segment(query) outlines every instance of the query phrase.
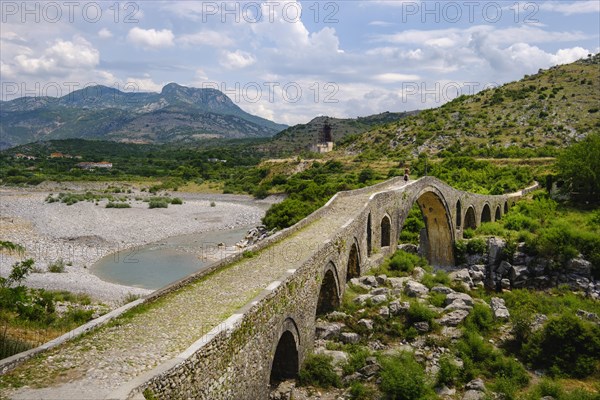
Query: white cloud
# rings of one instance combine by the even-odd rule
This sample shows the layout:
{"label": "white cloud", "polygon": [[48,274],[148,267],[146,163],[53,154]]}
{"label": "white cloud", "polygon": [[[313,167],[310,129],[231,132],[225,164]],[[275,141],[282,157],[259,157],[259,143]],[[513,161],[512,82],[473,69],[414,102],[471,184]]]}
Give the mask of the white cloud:
{"label": "white cloud", "polygon": [[231,52],[227,51],[223,52],[220,62],[223,67],[230,69],[239,69],[247,67],[255,63],[256,60],[251,54],[241,50],[236,50],[235,52]]}
{"label": "white cloud", "polygon": [[176,41],[184,45],[195,46],[199,45],[203,45],[215,47],[228,47],[233,45],[236,43],[228,35],[227,33],[220,32],[212,30],[204,30],[195,33],[189,34],[185,34],[178,37]]}
{"label": "white cloud", "polygon": [[555,1],[547,1],[540,4],[539,6],[541,10],[558,12],[565,15],[582,14],[596,14],[600,13],[600,2],[596,0],[590,0],[586,1],[582,0],[571,2],[571,3]]}
{"label": "white cloud", "polygon": [[417,75],[412,74],[390,73],[384,73],[383,74],[379,74],[374,77],[378,81],[385,83],[394,83],[419,80],[421,78]]}
{"label": "white cloud", "polygon": [[127,37],[128,41],[145,48],[160,48],[169,47],[174,44],[174,35],[172,31],[168,29],[165,29],[158,31],[154,29],[143,29],[138,27],[134,27],[129,32]]}
{"label": "white cloud", "polygon": [[75,37],[73,41],[56,40],[53,45],[46,49],[42,55],[37,57],[26,54],[20,54],[15,57],[13,66],[22,74],[33,75],[40,75],[63,76],[74,70],[83,70],[95,68],[98,65],[100,57],[98,50],[93,47],[89,42],[80,37]]}
{"label": "white cloud", "polygon": [[373,26],[375,26],[384,27],[392,26],[395,25],[389,22],[376,20],[375,21],[371,21],[368,25]]}
{"label": "white cloud", "polygon": [[147,73],[146,76],[142,78],[136,77],[128,77],[125,83],[129,89],[135,88],[135,91],[144,92],[161,92],[162,88],[163,88],[164,84],[154,82],[150,76]]}
{"label": "white cloud", "polygon": [[98,31],[98,37],[99,37],[103,39],[107,39],[113,37],[113,35],[111,31],[106,28],[103,28]]}

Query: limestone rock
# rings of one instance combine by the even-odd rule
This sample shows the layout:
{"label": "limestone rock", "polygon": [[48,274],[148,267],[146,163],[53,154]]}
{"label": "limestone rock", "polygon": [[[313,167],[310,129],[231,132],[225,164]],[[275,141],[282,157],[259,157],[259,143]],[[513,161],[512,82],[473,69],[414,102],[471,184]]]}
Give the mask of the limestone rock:
{"label": "limestone rock", "polygon": [[423,268],[419,267],[417,267],[413,269],[412,275],[413,279],[419,282],[421,282],[424,277],[426,272]]}
{"label": "limestone rock", "polygon": [[444,308],[445,311],[460,310],[470,311],[473,308],[467,304],[461,299],[456,299],[451,303]]}
{"label": "limestone rock", "polygon": [[472,380],[465,385],[465,389],[470,390],[476,390],[482,392],[486,391],[485,385],[482,379],[477,378],[477,379]]}
{"label": "limestone rock", "polygon": [[500,261],[506,243],[503,239],[495,237],[491,237],[488,241],[489,264],[493,265],[497,265]]}
{"label": "limestone rock", "polygon": [[385,318],[389,318],[390,314],[390,310],[389,307],[385,306],[382,306],[379,310],[379,315]]}
{"label": "limestone rock", "polygon": [[464,394],[462,398],[462,400],[484,400],[486,397],[485,393],[475,390],[467,390]]}
{"label": "limestone rock", "polygon": [[455,292],[454,290],[448,287],[444,286],[436,286],[432,288],[431,291],[434,292],[442,293],[447,295]]}
{"label": "limestone rock", "polygon": [[585,277],[589,279],[591,275],[591,270],[592,266],[591,262],[581,258],[575,258],[570,260],[567,264],[567,270],[572,273]]}
{"label": "limestone rock", "polygon": [[473,305],[473,300],[471,296],[465,293],[455,292],[447,295],[445,302],[445,305],[448,305],[452,303],[457,300],[461,300],[462,301],[467,305],[472,307]]}
{"label": "limestone rock", "polygon": [[387,296],[382,294],[380,295],[373,296],[372,295],[371,300],[373,304],[378,304],[383,303],[387,301]]}
{"label": "limestone rock", "polygon": [[455,310],[445,315],[438,320],[439,324],[443,326],[456,326],[459,324],[468,316],[469,312],[465,310]]}
{"label": "limestone rock", "polygon": [[368,275],[360,278],[359,277],[359,282],[363,284],[364,285],[372,287],[378,287],[379,283],[378,285],[377,279],[373,276]]}
{"label": "limestone rock", "polygon": [[371,290],[369,293],[370,294],[374,296],[379,295],[386,295],[389,293],[389,289],[384,287],[379,287],[381,288],[376,288]]}
{"label": "limestone rock", "polygon": [[421,283],[410,280],[406,283],[405,290],[404,288],[405,292],[408,296],[415,297],[422,297],[426,296],[429,292],[429,289]]}
{"label": "limestone rock", "polygon": [[414,326],[417,331],[421,333],[425,333],[429,331],[430,329],[429,323],[424,321],[420,322],[418,322],[414,323]]}
{"label": "limestone rock", "polygon": [[349,358],[347,353],[342,351],[340,351],[328,350],[322,347],[315,349],[315,353],[317,354],[321,354],[332,357],[332,364],[335,366],[342,364],[348,361]]}
{"label": "limestone rock", "polygon": [[406,282],[410,280],[410,278],[404,277],[391,277],[387,279],[389,280],[388,281],[391,285],[393,289],[402,289],[404,286]]}
{"label": "limestone rock", "polygon": [[366,330],[371,331],[372,331],[374,327],[373,325],[373,321],[369,319],[361,319],[356,323],[360,326],[364,327]]}
{"label": "limestone rock", "polygon": [[321,339],[330,340],[334,339],[338,337],[341,331],[341,329],[344,325],[340,323],[335,323],[317,322],[315,326],[315,335],[317,339]]}
{"label": "limestone rock", "polygon": [[494,318],[498,320],[507,320],[511,317],[509,311],[505,305],[504,299],[495,297],[491,299],[490,304],[493,314]]}
{"label": "limestone rock", "polygon": [[358,295],[354,300],[354,302],[358,304],[363,305],[365,304],[367,300],[371,299],[373,296],[369,294]]}
{"label": "limestone rock", "polygon": [[389,304],[389,310],[391,315],[400,315],[406,312],[410,308],[410,304],[407,302],[401,302],[397,300],[390,303]]}
{"label": "limestone rock", "polygon": [[418,248],[416,245],[412,244],[401,244],[397,246],[397,249],[400,250],[404,251],[408,253],[414,254],[418,254]]}
{"label": "limestone rock", "polygon": [[356,333],[352,332],[344,332],[340,334],[340,338],[343,343],[348,344],[354,344],[359,342],[360,340],[360,335]]}
{"label": "limestone rock", "polygon": [[376,276],[376,281],[377,281],[379,285],[385,285],[387,281],[388,278],[387,277],[385,274],[381,274],[381,275]]}

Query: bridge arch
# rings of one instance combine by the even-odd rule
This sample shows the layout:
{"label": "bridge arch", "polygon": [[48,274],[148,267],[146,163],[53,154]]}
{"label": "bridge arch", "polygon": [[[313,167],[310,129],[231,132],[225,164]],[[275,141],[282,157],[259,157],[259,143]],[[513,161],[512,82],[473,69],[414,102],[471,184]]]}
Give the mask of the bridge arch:
{"label": "bridge arch", "polygon": [[275,348],[272,352],[274,354],[272,358],[270,377],[270,385],[275,386],[284,380],[296,378],[299,371],[299,351],[300,337],[298,328],[295,322],[292,318],[287,318],[283,323],[281,329],[281,333]]}
{"label": "bridge arch", "polygon": [[508,201],[505,201],[504,206],[504,214],[508,213],[509,210]]}
{"label": "bridge arch", "polygon": [[382,218],[380,227],[381,229],[380,247],[389,247],[391,244],[391,221],[390,217],[386,214]]}
{"label": "bridge arch", "polygon": [[326,314],[336,309],[340,304],[340,294],[337,270],[333,262],[330,261],[325,268],[323,277],[317,301],[316,315],[321,315]]}
{"label": "bridge arch", "polygon": [[472,206],[469,206],[466,212],[464,219],[464,228],[467,229],[475,229],[477,228],[477,224],[475,215],[476,215],[474,206],[470,205]]}
{"label": "bridge arch", "polygon": [[359,277],[361,273],[360,266],[360,250],[357,239],[354,237],[354,241],[350,249],[347,265],[346,277],[346,281],[349,281],[350,279]]}
{"label": "bridge arch", "polygon": [[462,224],[462,205],[460,199],[459,199],[456,204],[456,226],[459,230]]}
{"label": "bridge arch", "polygon": [[494,221],[497,221],[501,219],[501,207],[499,204],[496,209]]}
{"label": "bridge arch", "polygon": [[482,223],[486,222],[490,222],[492,221],[491,216],[491,212],[489,204],[485,203],[482,210],[481,218],[480,222]]}
{"label": "bridge arch", "polygon": [[451,214],[447,203],[443,195],[437,188],[427,187],[418,194],[416,201],[422,213],[425,224],[425,230],[427,239],[425,243],[421,243],[421,251],[426,257],[431,265],[436,266],[449,266],[454,265],[454,238]]}
{"label": "bridge arch", "polygon": [[366,231],[367,251],[367,256],[370,257],[372,252],[372,220],[371,213],[368,214]]}

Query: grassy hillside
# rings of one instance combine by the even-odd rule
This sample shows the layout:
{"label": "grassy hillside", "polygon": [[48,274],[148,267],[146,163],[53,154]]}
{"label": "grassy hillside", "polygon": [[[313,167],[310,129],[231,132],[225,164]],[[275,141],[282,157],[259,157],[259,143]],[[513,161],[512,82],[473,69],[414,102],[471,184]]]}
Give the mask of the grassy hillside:
{"label": "grassy hillside", "polygon": [[295,154],[299,152],[308,151],[311,145],[316,144],[320,133],[326,121],[328,122],[332,129],[335,144],[342,144],[348,141],[353,141],[361,134],[382,125],[403,119],[418,112],[410,112],[400,113],[386,112],[380,114],[352,119],[342,119],[323,116],[317,117],[306,124],[299,124],[288,128],[279,133],[265,146],[271,153],[284,155]]}
{"label": "grassy hillside", "polygon": [[423,111],[418,114],[370,131],[345,146],[345,150],[352,152],[368,150],[390,155],[410,154],[414,156],[420,153],[437,154],[444,156],[449,153],[465,155],[495,157],[552,156],[556,150],[584,137],[591,131],[600,132],[600,53],[593,57],[570,64],[554,67],[497,88],[487,90],[471,96],[461,96],[439,108]]}

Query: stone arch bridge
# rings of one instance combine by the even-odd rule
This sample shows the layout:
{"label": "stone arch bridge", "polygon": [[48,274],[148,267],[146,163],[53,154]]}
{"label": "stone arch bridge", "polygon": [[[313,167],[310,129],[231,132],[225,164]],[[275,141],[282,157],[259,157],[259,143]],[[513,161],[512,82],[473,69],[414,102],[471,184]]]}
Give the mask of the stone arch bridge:
{"label": "stone arch bridge", "polygon": [[[416,202],[422,211],[426,227],[420,250],[434,266],[450,266],[454,264],[453,245],[466,228],[475,228],[483,222],[500,219],[517,200],[532,188],[508,195],[486,196],[459,191],[431,176],[406,183],[397,178],[366,188],[336,194],[326,205],[295,225],[261,242],[248,252],[230,257],[216,264],[207,271],[190,276],[107,316],[108,321],[81,338],[14,356],[0,364],[6,374],[24,374],[32,370],[32,385],[40,388],[2,393],[14,399],[33,394],[43,398],[139,399],[145,390],[160,399],[267,399],[270,383],[295,376],[304,358],[312,347],[316,314],[329,311],[339,305],[347,281],[362,274],[394,252],[408,212]],[[53,371],[68,371],[68,381]],[[38,357],[26,359],[40,350],[46,350]]]}

